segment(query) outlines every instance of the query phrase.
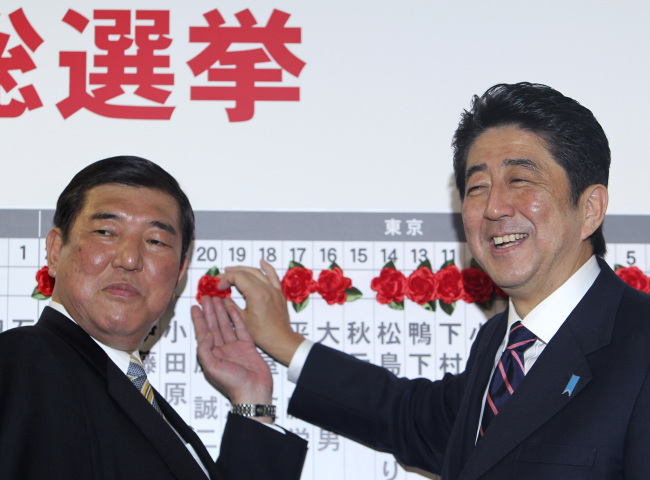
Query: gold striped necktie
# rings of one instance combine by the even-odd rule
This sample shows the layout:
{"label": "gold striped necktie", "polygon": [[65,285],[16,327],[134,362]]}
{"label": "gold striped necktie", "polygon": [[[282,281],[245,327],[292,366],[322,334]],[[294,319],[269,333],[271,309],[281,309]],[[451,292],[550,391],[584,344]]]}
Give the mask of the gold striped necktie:
{"label": "gold striped necktie", "polygon": [[162,412],[155,398],[153,388],[149,382],[140,359],[133,355],[130,355],[130,363],[128,368],[127,375],[133,384],[142,394],[158,413],[163,416]]}

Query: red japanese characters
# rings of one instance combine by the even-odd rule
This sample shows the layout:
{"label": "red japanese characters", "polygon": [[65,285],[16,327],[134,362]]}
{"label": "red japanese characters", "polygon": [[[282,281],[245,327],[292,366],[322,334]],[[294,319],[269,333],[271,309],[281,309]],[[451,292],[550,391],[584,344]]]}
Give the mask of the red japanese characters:
{"label": "red japanese characters", "polygon": [[[59,67],[68,69],[67,96],[55,104],[65,120],[82,109],[107,118],[150,120],[169,120],[177,106],[168,104],[178,75],[186,72],[173,71],[170,66],[182,64],[177,60],[184,60],[197,82],[175,98],[193,101],[226,101],[235,106],[226,108],[229,122],[238,122],[253,119],[256,101],[300,101],[299,86],[282,86],[284,71],[297,78],[306,64],[287,49],[287,44],[301,44],[301,28],[286,26],[291,14],[273,9],[266,26],[260,26],[250,10],[246,9],[234,14],[240,26],[228,26],[218,8],[202,15],[208,26],[188,26],[189,34],[179,41],[187,42],[174,52],[193,51],[192,44],[205,45],[192,58],[172,60],[170,47],[175,40],[170,33],[170,10],[138,10],[96,9],[90,16],[68,8],[61,22],[79,34],[80,43],[86,46],[91,39],[94,49],[59,50]],[[31,110],[43,106],[36,88],[32,83],[20,87],[23,74],[37,68],[33,55],[43,42],[21,8],[9,14],[10,23],[23,44],[5,51],[11,34],[0,32],[0,86],[8,94],[16,89],[22,99],[0,102],[0,117],[18,117],[27,109]],[[49,43],[59,38],[48,38]]]}
{"label": "red japanese characters", "polygon": [[22,101],[13,98],[8,102],[0,98],[0,117],[17,117],[23,114],[26,109],[32,110],[41,107],[42,103],[35,87],[31,84],[21,86],[10,72],[19,72],[24,73],[34,70],[36,66],[32,58],[24,47],[25,45],[32,53],[36,51],[43,41],[26,17],[24,12],[22,7],[8,15],[10,22],[24,45],[18,45],[6,51],[10,36],[0,31],[0,88],[9,94],[16,88],[22,97]]}

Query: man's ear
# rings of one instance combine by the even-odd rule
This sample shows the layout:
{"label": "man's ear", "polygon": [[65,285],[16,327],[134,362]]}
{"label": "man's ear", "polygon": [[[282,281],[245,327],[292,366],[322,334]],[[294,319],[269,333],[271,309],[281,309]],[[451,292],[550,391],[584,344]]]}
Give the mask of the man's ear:
{"label": "man's ear", "polygon": [[581,196],[581,200],[584,204],[584,211],[585,215],[583,224],[582,235],[582,240],[589,238],[603,222],[608,204],[608,190],[603,184],[595,184],[587,187]]}
{"label": "man's ear", "polygon": [[59,260],[63,245],[63,241],[62,232],[60,228],[57,227],[50,230],[46,238],[46,246],[49,275],[55,278]]}

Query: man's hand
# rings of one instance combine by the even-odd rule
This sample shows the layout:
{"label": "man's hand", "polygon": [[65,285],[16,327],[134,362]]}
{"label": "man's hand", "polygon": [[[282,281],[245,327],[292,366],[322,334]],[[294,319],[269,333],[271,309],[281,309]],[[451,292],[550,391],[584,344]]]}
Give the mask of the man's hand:
{"label": "man's hand", "polygon": [[233,286],[242,293],[246,301],[246,309],[240,309],[230,300],[226,300],[229,309],[233,306],[239,313],[256,344],[283,365],[287,366],[304,337],[292,330],[287,307],[287,301],[282,291],[281,282],[272,266],[265,261],[261,260],[262,271],[248,267],[234,267],[226,268],[226,273],[220,275],[219,289],[223,289]]}
{"label": "man's hand", "polygon": [[228,309],[221,298],[204,296],[201,299],[202,310],[198,305],[191,308],[191,314],[198,344],[197,351],[199,360],[207,380],[212,385],[234,403],[255,404],[272,404],[273,381],[269,367],[256,348],[234,304]]}

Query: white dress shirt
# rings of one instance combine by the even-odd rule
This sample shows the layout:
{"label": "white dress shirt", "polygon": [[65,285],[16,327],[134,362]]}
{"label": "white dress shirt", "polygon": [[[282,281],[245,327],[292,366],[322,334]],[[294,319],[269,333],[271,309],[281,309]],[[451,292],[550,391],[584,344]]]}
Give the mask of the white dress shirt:
{"label": "white dress shirt", "polygon": [[[495,356],[494,363],[494,371],[508,343],[510,328],[515,322],[519,321],[538,338],[529,349],[524,352],[524,367],[526,375],[548,343],[557,332],[566,319],[582,299],[594,282],[600,272],[600,268],[594,255],[588,261],[569,278],[566,282],[529,312],[523,320],[519,315],[510,299],[509,306],[508,323],[505,336]],[[484,407],[482,407],[477,430],[477,439],[482,419]],[[484,394],[482,404],[484,406],[489,388],[489,383]]]}

